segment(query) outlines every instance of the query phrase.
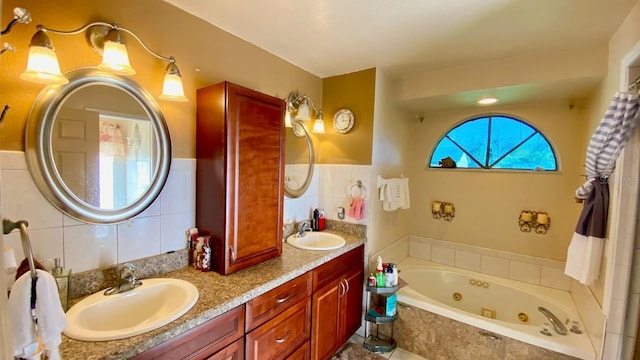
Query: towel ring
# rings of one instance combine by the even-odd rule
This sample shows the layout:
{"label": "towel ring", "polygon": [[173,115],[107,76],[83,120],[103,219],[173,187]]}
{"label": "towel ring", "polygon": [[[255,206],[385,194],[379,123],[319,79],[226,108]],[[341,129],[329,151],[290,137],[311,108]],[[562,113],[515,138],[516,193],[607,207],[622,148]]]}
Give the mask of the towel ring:
{"label": "towel ring", "polygon": [[362,181],[358,180],[357,180],[355,184],[353,184],[350,188],[350,195],[353,196],[354,196],[353,191],[354,188],[357,188],[359,191],[359,196],[364,199],[366,196],[366,188],[362,183]]}

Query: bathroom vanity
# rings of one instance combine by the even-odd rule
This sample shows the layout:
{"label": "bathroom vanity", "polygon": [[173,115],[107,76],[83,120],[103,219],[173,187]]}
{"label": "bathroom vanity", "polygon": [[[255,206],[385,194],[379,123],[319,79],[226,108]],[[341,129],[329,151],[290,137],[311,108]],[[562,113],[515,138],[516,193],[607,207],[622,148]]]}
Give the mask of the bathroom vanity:
{"label": "bathroom vanity", "polygon": [[361,325],[363,281],[364,237],[340,233],[346,239],[346,245],[339,249],[328,251],[307,251],[284,244],[283,255],[223,277],[215,272],[203,273],[187,267],[162,276],[187,280],[198,288],[201,296],[195,306],[182,317],[163,327],[131,338],[101,342],[84,342],[63,337],[61,350],[64,360],[119,359],[254,359],[329,359],[339,348]]}

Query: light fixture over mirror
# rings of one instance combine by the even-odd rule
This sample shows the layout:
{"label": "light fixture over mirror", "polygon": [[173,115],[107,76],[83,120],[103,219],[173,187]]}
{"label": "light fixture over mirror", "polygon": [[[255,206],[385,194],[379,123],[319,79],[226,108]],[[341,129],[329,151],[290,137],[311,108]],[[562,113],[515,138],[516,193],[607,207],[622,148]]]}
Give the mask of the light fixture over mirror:
{"label": "light fixture over mirror", "polygon": [[132,75],[136,72],[130,64],[126,46],[122,33],[126,33],[138,41],[147,52],[157,58],[169,62],[165,70],[163,88],[160,99],[174,101],[189,101],[185,96],[180,72],[173,56],[163,56],[150,49],[141,38],[130,30],[119,26],[115,23],[93,22],[76,29],[67,31],[54,29],[41,25],[37,25],[37,31],[32,38],[29,48],[29,57],[27,63],[27,69],[19,76],[24,80],[44,84],[67,84],[69,80],[62,75],[52,42],[46,33],[65,35],[74,35],[84,32],[91,47],[102,56],[102,62],[97,66],[100,70],[120,75]]}
{"label": "light fixture over mirror", "polygon": [[[300,127],[303,126],[307,129],[311,128],[311,132],[316,133],[325,133],[322,111],[316,107],[311,99],[305,95],[300,95],[296,92],[292,92],[287,99],[287,112],[285,120],[285,125],[288,127],[292,127],[295,135],[299,137],[305,136],[305,134]],[[315,115],[313,124],[309,124],[312,118],[312,111]],[[292,114],[295,114],[294,119],[298,121],[291,122],[291,118]]]}

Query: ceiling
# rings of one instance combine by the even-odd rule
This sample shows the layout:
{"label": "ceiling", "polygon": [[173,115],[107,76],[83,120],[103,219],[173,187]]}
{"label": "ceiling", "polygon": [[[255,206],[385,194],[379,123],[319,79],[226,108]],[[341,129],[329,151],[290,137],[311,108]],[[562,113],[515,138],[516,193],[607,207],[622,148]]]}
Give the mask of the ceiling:
{"label": "ceiling", "polygon": [[[409,79],[416,74],[442,69],[545,52],[557,54],[579,48],[605,46],[631,9],[638,0],[406,0],[402,1],[380,0],[221,0],[211,1],[189,0],[164,0],[179,8],[276,55],[322,78],[377,67],[400,79]],[[578,96],[586,91],[585,86],[595,86],[596,81],[575,81],[559,89],[557,84],[549,85],[559,97]],[[465,95],[459,93],[446,96],[445,103],[456,104],[456,96],[461,99]],[[429,104],[429,99],[414,99],[419,108],[424,100]],[[431,99],[432,105],[444,103],[441,99]],[[537,82],[535,87],[539,90],[545,85]]]}

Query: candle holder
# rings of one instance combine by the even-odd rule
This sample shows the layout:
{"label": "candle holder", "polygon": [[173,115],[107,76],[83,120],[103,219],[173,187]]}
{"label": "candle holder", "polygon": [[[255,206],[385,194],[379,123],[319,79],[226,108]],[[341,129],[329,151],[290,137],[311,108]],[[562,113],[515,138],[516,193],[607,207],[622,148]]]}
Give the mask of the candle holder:
{"label": "candle holder", "polygon": [[432,206],[432,214],[433,218],[437,220],[442,219],[451,222],[455,215],[455,208],[453,203],[438,201],[433,201]]}
{"label": "candle holder", "polygon": [[533,230],[538,234],[546,234],[550,228],[550,217],[548,213],[544,212],[540,212],[528,210],[522,210],[519,217],[519,223],[520,231],[525,232],[530,232]]}

